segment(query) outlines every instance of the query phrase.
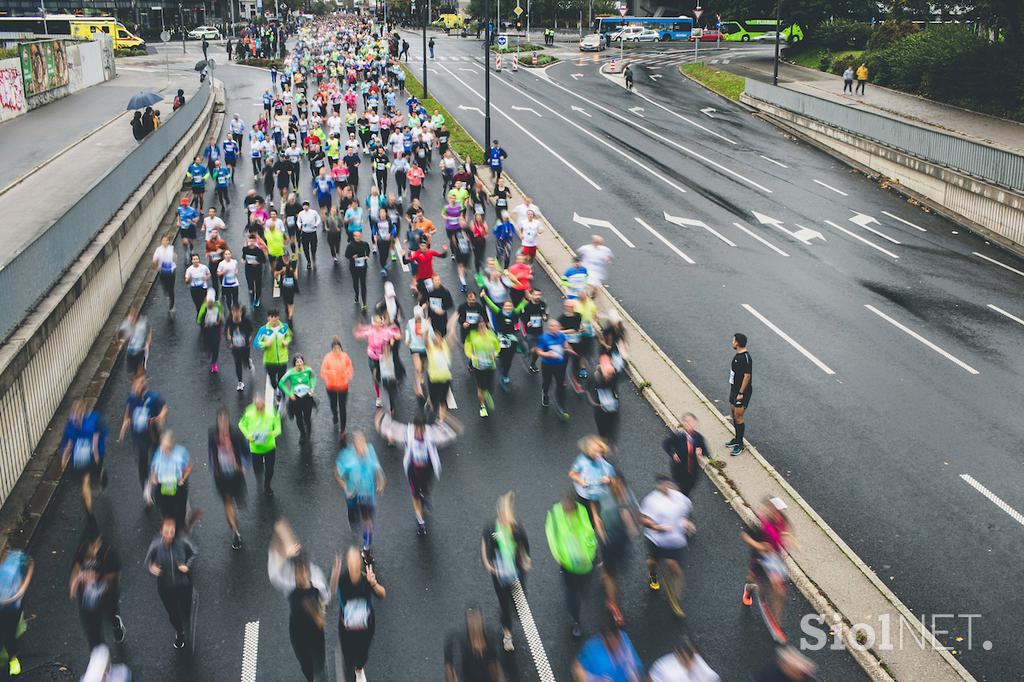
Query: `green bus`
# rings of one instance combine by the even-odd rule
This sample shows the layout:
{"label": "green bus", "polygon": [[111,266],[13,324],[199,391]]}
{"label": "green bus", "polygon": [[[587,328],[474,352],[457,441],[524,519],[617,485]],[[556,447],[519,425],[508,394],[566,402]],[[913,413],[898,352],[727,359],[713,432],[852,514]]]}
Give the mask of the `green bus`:
{"label": "green bus", "polygon": [[[773,19],[749,19],[747,20],[726,20],[721,22],[720,28],[723,40],[730,41],[753,42],[775,42],[775,30],[779,24]],[[779,31],[783,40],[790,43],[798,42],[803,39],[803,33],[801,27],[797,24],[791,24],[787,26],[782,21],[783,28]]]}

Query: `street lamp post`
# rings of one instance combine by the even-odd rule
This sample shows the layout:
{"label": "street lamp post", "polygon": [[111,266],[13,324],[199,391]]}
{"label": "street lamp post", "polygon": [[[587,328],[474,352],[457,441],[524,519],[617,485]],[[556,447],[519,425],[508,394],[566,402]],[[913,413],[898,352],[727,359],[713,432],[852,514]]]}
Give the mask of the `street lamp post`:
{"label": "street lamp post", "polygon": [[484,140],[482,145],[485,150],[490,147],[491,135],[490,100],[490,66],[491,60],[490,55],[491,35],[490,6],[490,0],[485,0],[485,7],[484,14],[487,19],[485,27],[484,53],[485,71],[485,108],[484,112],[485,124]]}
{"label": "street lamp post", "polygon": [[427,4],[423,9],[425,13],[423,18],[422,41],[423,65],[423,97],[425,100],[428,96],[427,65],[427,54],[428,50],[427,41],[427,26],[430,16],[429,0]]}
{"label": "street lamp post", "polygon": [[775,49],[773,69],[773,85],[778,86],[778,78],[780,55],[780,48],[781,26],[780,22],[781,6],[781,0],[776,0],[776,30]]}
{"label": "street lamp post", "polygon": [[181,32],[181,38],[183,53],[184,55],[186,52],[186,46],[185,41],[186,37],[185,26],[183,19],[183,12],[182,5],[180,2],[178,5],[179,25],[179,29]]}
{"label": "street lamp post", "polygon": [[41,1],[40,10],[44,28],[44,34],[48,35],[48,30],[47,25],[46,14],[45,1],[43,0]]}

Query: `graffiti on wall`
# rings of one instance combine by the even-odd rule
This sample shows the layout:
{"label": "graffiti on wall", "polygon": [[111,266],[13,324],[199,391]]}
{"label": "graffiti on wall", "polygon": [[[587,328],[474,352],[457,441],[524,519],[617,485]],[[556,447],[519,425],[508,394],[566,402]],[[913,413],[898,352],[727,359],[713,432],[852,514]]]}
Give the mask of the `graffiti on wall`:
{"label": "graffiti on wall", "polygon": [[23,109],[24,105],[24,96],[22,84],[22,79],[20,70],[15,68],[2,68],[0,71],[0,106],[4,109],[19,111]]}

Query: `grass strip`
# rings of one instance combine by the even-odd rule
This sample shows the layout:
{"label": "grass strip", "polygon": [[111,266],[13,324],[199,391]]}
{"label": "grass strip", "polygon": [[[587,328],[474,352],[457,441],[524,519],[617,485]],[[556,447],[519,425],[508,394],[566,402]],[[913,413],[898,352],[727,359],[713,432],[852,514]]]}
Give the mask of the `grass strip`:
{"label": "grass strip", "polygon": [[743,77],[706,66],[701,62],[682,65],[679,70],[686,76],[696,81],[705,87],[731,100],[738,101],[745,88],[745,81]]}
{"label": "grass strip", "polygon": [[463,159],[468,153],[476,164],[484,163],[484,150],[443,106],[432,97],[424,98],[422,85],[410,68],[404,64],[400,64],[406,73],[405,89],[419,100],[431,115],[437,109],[444,117],[450,134],[449,143],[450,147]]}

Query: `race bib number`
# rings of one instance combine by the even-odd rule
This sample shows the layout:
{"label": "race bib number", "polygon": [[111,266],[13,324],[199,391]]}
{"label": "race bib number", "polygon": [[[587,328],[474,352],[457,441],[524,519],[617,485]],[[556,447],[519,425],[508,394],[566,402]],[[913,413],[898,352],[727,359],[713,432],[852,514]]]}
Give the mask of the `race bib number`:
{"label": "race bib number", "polygon": [[474,311],[469,311],[466,315],[466,322],[471,325],[475,325],[479,322],[480,318],[480,314]]}
{"label": "race bib number", "polygon": [[535,328],[541,327],[542,323],[542,315],[531,315],[529,319],[529,326]]}
{"label": "race bib number", "polygon": [[92,459],[92,445],[91,440],[83,438],[77,440],[73,449],[73,461],[75,468],[81,469],[88,467]]}
{"label": "race bib number", "polygon": [[355,266],[361,268],[366,267],[367,261],[367,257],[364,256],[354,257],[354,262]]}
{"label": "race bib number", "polygon": [[139,406],[133,410],[131,422],[133,430],[137,433],[141,433],[147,430],[149,422],[149,409],[144,406]]}
{"label": "race bib number", "polygon": [[370,609],[368,601],[364,599],[352,599],[345,603],[343,611],[343,622],[346,630],[364,630],[368,628],[370,613]]}

